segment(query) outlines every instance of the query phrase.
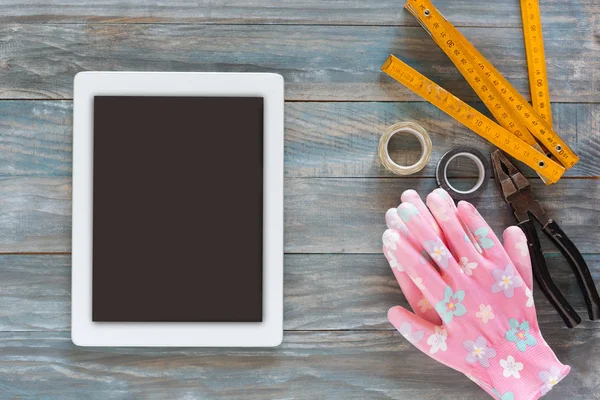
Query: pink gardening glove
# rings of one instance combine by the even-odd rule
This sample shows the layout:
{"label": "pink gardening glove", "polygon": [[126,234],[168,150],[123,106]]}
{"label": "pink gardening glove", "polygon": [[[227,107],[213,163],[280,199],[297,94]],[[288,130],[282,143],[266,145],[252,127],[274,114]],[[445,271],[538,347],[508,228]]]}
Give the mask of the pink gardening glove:
{"label": "pink gardening glove", "polygon": [[437,189],[426,198],[433,217],[414,190],[402,194],[402,205],[385,213],[388,229],[383,236],[383,250],[401,287],[416,315],[399,306],[389,309],[388,318],[406,339],[430,357],[468,376],[493,397],[502,400],[525,400],[536,399],[543,395],[568,374],[570,368],[560,363],[540,334],[531,290],[532,284],[531,266],[525,236],[518,227],[508,227],[504,233],[505,248],[474,207],[463,200],[457,206],[443,189]]}

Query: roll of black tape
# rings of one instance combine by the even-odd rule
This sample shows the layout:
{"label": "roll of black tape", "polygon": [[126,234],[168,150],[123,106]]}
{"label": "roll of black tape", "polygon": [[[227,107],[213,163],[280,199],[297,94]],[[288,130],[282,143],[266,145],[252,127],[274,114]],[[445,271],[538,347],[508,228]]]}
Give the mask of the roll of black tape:
{"label": "roll of black tape", "polygon": [[[442,156],[436,168],[436,178],[438,185],[448,192],[451,197],[457,200],[466,200],[480,195],[485,189],[488,184],[490,177],[490,169],[489,162],[485,156],[479,150],[467,147],[459,147],[449,151]],[[460,157],[464,157],[473,161],[477,167],[478,173],[478,179],[474,186],[468,190],[460,190],[453,187],[449,182],[447,175],[448,164],[455,159]]]}

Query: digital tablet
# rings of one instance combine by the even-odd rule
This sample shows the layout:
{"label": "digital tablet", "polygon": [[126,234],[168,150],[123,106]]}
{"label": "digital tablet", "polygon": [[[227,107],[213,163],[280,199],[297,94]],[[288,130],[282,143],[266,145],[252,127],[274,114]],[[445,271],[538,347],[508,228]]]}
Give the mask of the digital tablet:
{"label": "digital tablet", "polygon": [[72,274],[72,341],[81,346],[277,346],[283,339],[283,78],[277,74],[242,73],[82,72],[75,77],[74,96]]}

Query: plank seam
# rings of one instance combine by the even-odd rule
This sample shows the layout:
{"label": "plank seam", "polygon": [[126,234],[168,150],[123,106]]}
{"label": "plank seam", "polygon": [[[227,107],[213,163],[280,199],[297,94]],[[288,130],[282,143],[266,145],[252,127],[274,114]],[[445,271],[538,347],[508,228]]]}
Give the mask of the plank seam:
{"label": "plank seam", "polygon": [[[286,23],[276,22],[254,22],[250,23],[246,22],[234,23],[230,22],[222,23],[218,21],[196,22],[178,22],[162,21],[150,22],[146,21],[142,22],[120,22],[102,21],[95,20],[91,22],[80,22],[76,21],[62,22],[55,21],[53,22],[45,22],[21,20],[16,19],[0,19],[0,24],[39,25],[48,26],[83,25],[88,26],[101,25],[105,26],[110,25],[118,26],[131,25],[152,25],[189,26],[276,26],[337,27],[387,27],[392,28],[397,27],[416,28],[420,28],[420,25],[414,23],[404,24],[392,24],[388,23],[376,24],[365,23],[361,24],[335,23],[298,23],[291,21]],[[455,24],[454,26],[458,28],[499,29],[523,29],[520,25],[515,24],[497,25],[465,25]],[[145,17],[136,17],[140,19]]]}

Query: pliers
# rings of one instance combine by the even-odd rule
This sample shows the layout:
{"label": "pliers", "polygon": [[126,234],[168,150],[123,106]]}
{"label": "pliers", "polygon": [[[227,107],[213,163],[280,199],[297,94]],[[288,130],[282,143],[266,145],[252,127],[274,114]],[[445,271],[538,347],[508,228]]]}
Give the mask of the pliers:
{"label": "pliers", "polygon": [[535,218],[542,226],[542,230],[557,246],[568,262],[575,275],[578,284],[584,296],[586,306],[590,320],[600,319],[600,298],[588,267],[580,252],[555,221],[549,218],[540,204],[534,197],[529,182],[525,177],[507,158],[500,150],[496,150],[491,155],[494,174],[504,199],[512,206],[519,227],[524,231],[530,252],[533,274],[540,288],[570,329],[581,323],[581,319],[564,297],[554,283],[548,271],[534,223]]}

